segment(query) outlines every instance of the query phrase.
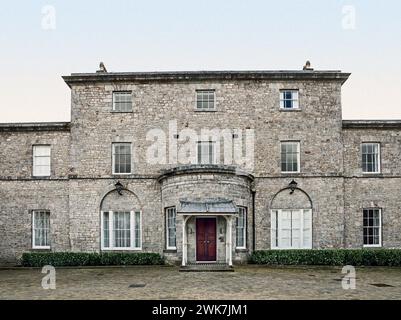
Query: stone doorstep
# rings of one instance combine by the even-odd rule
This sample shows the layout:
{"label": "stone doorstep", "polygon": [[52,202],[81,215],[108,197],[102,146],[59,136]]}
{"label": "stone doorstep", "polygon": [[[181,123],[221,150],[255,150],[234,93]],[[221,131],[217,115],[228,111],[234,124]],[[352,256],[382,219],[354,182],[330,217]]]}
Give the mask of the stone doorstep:
{"label": "stone doorstep", "polygon": [[189,264],[186,266],[181,266],[179,270],[181,272],[233,272],[235,271],[233,266],[228,266],[227,264],[223,263],[199,263],[195,264]]}

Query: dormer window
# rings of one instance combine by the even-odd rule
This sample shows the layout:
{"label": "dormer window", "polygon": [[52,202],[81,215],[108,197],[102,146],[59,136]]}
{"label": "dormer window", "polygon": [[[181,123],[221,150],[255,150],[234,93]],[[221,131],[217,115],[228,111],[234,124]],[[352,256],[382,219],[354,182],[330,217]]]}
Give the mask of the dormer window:
{"label": "dormer window", "polygon": [[289,110],[294,109],[299,109],[299,91],[297,90],[281,90],[280,93],[280,108]]}

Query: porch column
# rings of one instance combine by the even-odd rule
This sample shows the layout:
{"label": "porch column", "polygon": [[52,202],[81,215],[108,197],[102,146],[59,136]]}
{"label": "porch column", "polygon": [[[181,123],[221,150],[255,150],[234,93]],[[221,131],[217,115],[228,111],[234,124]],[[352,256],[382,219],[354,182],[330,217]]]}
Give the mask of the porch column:
{"label": "porch column", "polygon": [[229,266],[232,266],[232,216],[229,216],[228,219],[228,227],[227,227],[229,234],[229,240],[228,247],[229,252],[228,255],[228,262]]}
{"label": "porch column", "polygon": [[189,217],[183,216],[182,233],[182,266],[186,266],[187,260],[187,242],[186,227],[186,223]]}

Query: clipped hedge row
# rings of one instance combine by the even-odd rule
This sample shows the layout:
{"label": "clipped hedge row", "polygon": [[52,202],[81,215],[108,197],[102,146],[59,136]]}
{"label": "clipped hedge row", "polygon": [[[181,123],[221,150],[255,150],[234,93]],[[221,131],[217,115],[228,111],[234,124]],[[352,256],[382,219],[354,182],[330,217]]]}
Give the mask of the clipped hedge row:
{"label": "clipped hedge row", "polygon": [[164,259],[159,253],[116,253],[112,252],[92,253],[70,252],[48,252],[44,253],[32,252],[27,253],[23,253],[21,260],[21,265],[28,267],[41,267],[45,265],[60,266],[100,266],[123,265],[160,265],[164,264]]}
{"label": "clipped hedge row", "polygon": [[401,266],[401,249],[379,249],[339,249],[305,250],[276,250],[256,251],[251,254],[249,262],[254,264],[273,265],[334,265],[371,266]]}

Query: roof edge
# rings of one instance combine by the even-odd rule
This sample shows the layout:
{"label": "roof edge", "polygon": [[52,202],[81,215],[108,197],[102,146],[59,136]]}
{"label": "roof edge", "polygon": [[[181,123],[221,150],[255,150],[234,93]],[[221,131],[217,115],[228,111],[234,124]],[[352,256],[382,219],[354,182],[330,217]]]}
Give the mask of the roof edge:
{"label": "roof edge", "polygon": [[68,76],[62,76],[63,80],[71,87],[71,84],[75,84],[91,82],[130,81],[188,81],[211,80],[323,80],[340,81],[342,85],[349,77],[352,73],[345,73],[339,70],[314,71],[306,70],[271,71],[267,70],[256,70],[254,71],[193,71],[139,72],[121,72],[83,73],[73,73]]}
{"label": "roof edge", "polygon": [[29,131],[27,132],[34,131],[70,131],[71,125],[70,127],[71,122],[37,122],[35,123],[0,123],[0,132],[20,132]]}
{"label": "roof edge", "polygon": [[401,120],[342,120],[342,127],[345,129],[364,129],[368,128],[385,129],[389,129],[396,128],[401,129]]}

